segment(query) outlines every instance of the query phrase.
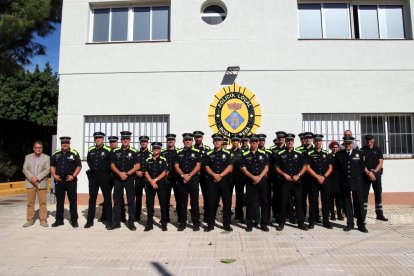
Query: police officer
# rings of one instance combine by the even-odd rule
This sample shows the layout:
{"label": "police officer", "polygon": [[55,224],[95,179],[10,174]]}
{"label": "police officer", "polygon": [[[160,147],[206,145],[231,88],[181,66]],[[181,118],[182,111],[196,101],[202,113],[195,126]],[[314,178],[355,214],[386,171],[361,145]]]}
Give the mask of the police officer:
{"label": "police officer", "polygon": [[[361,232],[368,233],[368,231],[365,226],[365,219],[363,209],[363,178],[366,170],[364,153],[358,149],[354,149],[353,145],[355,138],[346,135],[343,139],[345,148],[339,151],[335,156],[335,163],[341,178],[342,190],[344,197],[345,211],[347,218],[347,224],[344,228],[344,231],[349,231],[354,228],[353,211],[353,204],[358,206],[357,211],[357,222],[358,228]],[[351,192],[354,199],[352,203]]]}
{"label": "police officer", "polygon": [[242,136],[241,141],[241,145],[240,149],[244,152],[244,151],[248,151],[249,149],[249,137],[247,136]]}
{"label": "police officer", "polygon": [[294,141],[295,135],[291,133],[287,133],[285,138],[286,142],[286,149],[279,152],[276,156],[274,166],[277,173],[281,175],[280,190],[281,194],[280,205],[281,215],[279,224],[276,228],[277,231],[283,231],[286,219],[286,208],[289,198],[293,195],[295,203],[295,206],[298,224],[298,228],[306,231],[308,229],[304,222],[305,217],[303,212],[302,189],[301,178],[306,171],[306,161],[304,155],[299,151],[294,149]]}
{"label": "police officer", "polygon": [[[206,173],[204,169],[204,164],[202,162],[201,166],[199,173],[199,179],[201,190],[201,191],[203,198],[204,220],[206,223],[206,215],[208,212],[208,204],[209,198],[208,200],[207,183],[207,177]],[[211,150],[212,149],[208,146],[203,144],[203,139],[204,133],[201,131],[197,130],[193,132],[194,140],[194,148],[199,150],[202,161],[203,162],[205,156],[207,152]]]}
{"label": "police officer", "polygon": [[111,157],[111,169],[114,174],[114,188],[113,197],[114,201],[113,214],[113,225],[107,228],[109,230],[120,228],[121,202],[123,199],[123,190],[125,187],[128,204],[128,216],[127,227],[132,231],[137,230],[134,224],[135,212],[135,208],[134,204],[135,192],[134,183],[136,171],[139,170],[137,150],[130,146],[130,142],[132,133],[128,131],[121,131],[121,140],[122,146],[114,150]]}
{"label": "police officer", "polygon": [[375,204],[376,218],[377,220],[388,221],[388,219],[384,216],[383,212],[382,199],[382,184],[381,179],[383,168],[383,160],[384,162],[383,154],[380,148],[375,145],[375,141],[373,135],[365,135],[366,145],[360,149],[364,152],[366,168],[367,168],[366,175],[364,183],[364,208],[365,216],[367,211],[368,205],[368,201],[369,191],[372,183],[375,197]]}
{"label": "police officer", "polygon": [[[115,136],[109,136],[108,139],[109,142],[109,146],[111,153],[117,148],[118,148],[118,143],[119,137]],[[123,199],[122,198],[121,205],[121,222],[126,223],[126,218],[125,203]],[[97,221],[102,222],[107,225],[106,219],[105,212],[102,212],[100,219]],[[110,187],[111,193],[112,195],[113,183],[113,175],[111,170],[110,173]],[[112,203],[111,204],[111,219],[112,217]],[[105,201],[100,205],[105,206]],[[122,192],[123,194],[123,189]],[[112,202],[112,198],[111,201]]]}
{"label": "police officer", "polygon": [[[269,169],[267,180],[268,185],[267,186],[267,193],[268,199],[267,201],[268,205],[267,205],[269,217],[269,225],[271,225],[270,220],[272,196],[272,189],[274,185],[274,173],[273,171]],[[265,147],[267,135],[265,134],[258,134],[259,138],[259,143],[258,148],[261,150],[265,151],[268,157],[269,163],[269,165],[273,163],[272,154],[271,150]]]}
{"label": "police officer", "polygon": [[[302,190],[303,194],[302,197],[303,203],[302,203],[304,215],[305,218],[308,210],[310,216],[311,211],[307,209],[307,205],[310,201],[310,196],[312,192],[312,184],[313,180],[311,176],[307,173],[304,174],[302,178]],[[306,157],[307,156],[309,151],[313,150],[313,136],[314,136],[312,132],[304,132],[303,135],[304,143],[299,147],[295,149],[299,151]],[[319,210],[318,206],[315,207],[317,214],[317,222],[321,222],[318,215],[319,215]]]}
{"label": "police officer", "polygon": [[233,195],[233,188],[235,188],[235,195],[236,199],[235,206],[235,221],[242,223],[244,223],[244,217],[243,204],[245,183],[243,175],[241,171],[241,161],[243,153],[239,147],[240,137],[233,135],[231,139],[232,148],[229,150],[231,155],[232,160],[233,170],[230,177],[231,193]]}
{"label": "police officer", "polygon": [[142,201],[143,191],[145,187],[145,178],[144,174],[142,170],[142,165],[149,156],[151,153],[148,148],[149,137],[144,135],[139,137],[140,147],[139,151],[137,152],[138,158],[139,168],[136,173],[137,176],[135,180],[135,209],[136,207],[135,214],[135,221],[139,222],[140,220],[142,208]]}
{"label": "police officer", "polygon": [[146,180],[145,192],[146,194],[146,204],[148,217],[146,226],[144,231],[149,231],[153,229],[154,202],[155,194],[157,194],[160,206],[161,212],[161,227],[162,231],[167,231],[167,214],[168,210],[166,197],[167,193],[167,183],[165,177],[167,174],[168,165],[167,167],[167,159],[160,155],[162,146],[162,143],[158,142],[151,143],[152,148],[152,152],[143,164],[143,169]]}
{"label": "police officer", "polygon": [[81,170],[82,166],[78,152],[70,147],[70,143],[71,137],[64,136],[60,137],[61,145],[61,149],[56,151],[55,152],[52,157],[50,167],[51,174],[55,181],[56,197],[56,220],[52,225],[53,228],[64,224],[63,220],[65,193],[67,193],[70,205],[70,222],[73,228],[78,228],[77,195],[77,177]]}
{"label": "police officer", "polygon": [[220,134],[212,134],[214,149],[208,152],[205,157],[205,170],[208,176],[207,181],[207,186],[209,202],[207,220],[208,225],[205,231],[207,232],[213,230],[215,221],[217,206],[221,196],[223,207],[223,230],[230,231],[234,230],[230,227],[231,219],[231,208],[232,190],[229,181],[229,177],[233,167],[230,152],[222,147],[224,137]]}
{"label": "police officer", "polygon": [[[273,195],[271,203],[273,214],[278,224],[279,222],[280,224],[280,196],[281,198],[280,189],[280,185],[281,177],[279,174],[275,173],[272,180],[273,182]],[[270,164],[274,164],[277,154],[281,151],[285,149],[285,142],[286,132],[282,131],[278,131],[274,134],[276,134],[276,139],[274,139],[274,145],[268,149],[272,152],[272,156]],[[290,205],[292,209],[293,209],[293,205],[291,203]],[[289,204],[293,201],[289,200]],[[291,215],[291,211],[290,213],[289,211],[289,215]],[[295,215],[293,214],[292,214],[293,217]]]}
{"label": "police officer", "polygon": [[104,198],[103,211],[105,214],[107,225],[112,225],[112,211],[111,188],[110,163],[111,153],[111,149],[103,144],[105,135],[103,132],[96,132],[93,134],[95,142],[94,146],[89,147],[87,157],[87,161],[89,168],[87,172],[89,183],[89,202],[87,218],[87,222],[84,227],[89,228],[94,225],[94,220],[96,208],[96,201],[100,187]]}
{"label": "police officer", "polygon": [[199,172],[201,168],[201,151],[198,149],[192,146],[194,134],[190,133],[183,133],[183,139],[184,147],[178,150],[174,162],[174,168],[180,177],[178,181],[178,186],[180,202],[180,206],[179,211],[180,211],[178,231],[182,231],[186,228],[187,214],[188,194],[190,194],[191,214],[193,225],[193,231],[200,231],[199,192]]}
{"label": "police officer", "polygon": [[179,198],[178,200],[179,195],[177,183],[178,176],[174,168],[172,163],[174,159],[177,152],[176,144],[176,135],[172,133],[166,134],[167,143],[167,147],[161,151],[161,156],[167,159],[167,179],[166,177],[167,185],[167,191],[166,198],[168,211],[166,219],[168,223],[170,220],[169,212],[170,214],[171,191],[174,190],[174,196],[176,204],[176,212],[179,219]]}
{"label": "police officer", "polygon": [[246,199],[247,203],[246,214],[247,214],[246,221],[246,231],[251,233],[253,226],[253,221],[255,217],[256,203],[256,198],[259,198],[261,221],[261,231],[269,231],[267,226],[269,222],[269,217],[267,205],[267,174],[269,170],[268,156],[265,151],[258,149],[259,137],[253,133],[250,138],[250,150],[243,153],[241,165],[242,171],[247,178],[246,191]]}
{"label": "police officer", "polygon": [[329,177],[333,171],[331,155],[327,151],[322,148],[322,140],[324,136],[320,134],[314,134],[314,148],[308,152],[308,161],[307,172],[313,177],[313,181],[311,183],[311,193],[309,199],[309,229],[313,229],[316,220],[317,214],[319,191],[321,192],[322,209],[323,219],[323,227],[330,229],[334,228],[329,221],[330,187]]}

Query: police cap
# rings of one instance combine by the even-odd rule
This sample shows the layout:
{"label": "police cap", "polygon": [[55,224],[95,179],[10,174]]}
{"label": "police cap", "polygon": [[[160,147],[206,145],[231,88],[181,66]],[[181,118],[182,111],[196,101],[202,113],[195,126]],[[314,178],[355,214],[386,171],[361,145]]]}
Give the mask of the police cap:
{"label": "police cap", "polygon": [[247,136],[242,136],[241,139],[241,141],[249,141],[249,137]]}
{"label": "police cap", "polygon": [[258,138],[259,136],[259,141],[265,141],[267,136],[265,135],[267,134],[257,134]]}
{"label": "police cap", "polygon": [[346,142],[350,143],[354,142],[355,138],[351,136],[345,136],[342,138],[344,142]]}
{"label": "police cap", "polygon": [[199,130],[193,132],[193,134],[194,137],[203,137],[204,135],[205,134],[201,131],[197,131]]}
{"label": "police cap", "polygon": [[182,135],[183,139],[193,139],[194,135],[191,133],[183,133]]}
{"label": "police cap", "polygon": [[295,135],[292,133],[287,133],[285,138],[286,138],[287,141],[291,140],[289,141],[291,141],[295,139]]}
{"label": "police cap", "polygon": [[149,137],[144,135],[142,136],[140,136],[139,139],[140,142],[148,142],[149,141]]}
{"label": "police cap", "polygon": [[162,147],[162,143],[160,142],[153,142],[151,143],[152,149],[161,149]]}
{"label": "police cap", "polygon": [[94,131],[93,136],[95,139],[98,138],[103,138],[105,135],[105,133],[101,132],[95,132]]}
{"label": "police cap", "polygon": [[312,132],[304,132],[303,135],[304,138],[313,138],[314,136]]}
{"label": "police cap", "polygon": [[126,138],[124,139],[129,139],[131,137],[132,133],[129,131],[122,131],[120,132],[121,136],[121,139]]}
{"label": "police cap", "polygon": [[167,140],[175,140],[176,136],[175,134],[170,133],[165,136]]}
{"label": "police cap", "polygon": [[365,135],[365,139],[367,140],[371,140],[374,139],[374,136],[369,134],[367,135]]}
{"label": "police cap", "polygon": [[249,137],[250,141],[259,141],[259,137],[260,139],[259,135],[255,134],[253,134]]}
{"label": "police cap", "polygon": [[320,134],[314,134],[313,139],[316,141],[321,141],[322,140],[324,136]]}
{"label": "police cap", "polygon": [[223,140],[224,137],[222,137],[224,136],[218,133],[214,134],[210,137],[214,140],[221,140],[219,141]]}
{"label": "police cap", "polygon": [[70,142],[71,138],[72,137],[65,136],[63,136],[59,138],[61,141],[61,143],[66,143]]}
{"label": "police cap", "polygon": [[277,138],[285,138],[286,136],[286,132],[282,131],[278,131],[275,133]]}
{"label": "police cap", "polygon": [[108,138],[109,142],[114,142],[118,141],[119,138],[116,136],[109,136]]}
{"label": "police cap", "polygon": [[234,136],[231,136],[230,140],[231,138],[231,141],[240,141],[240,137],[236,135],[232,135]]}

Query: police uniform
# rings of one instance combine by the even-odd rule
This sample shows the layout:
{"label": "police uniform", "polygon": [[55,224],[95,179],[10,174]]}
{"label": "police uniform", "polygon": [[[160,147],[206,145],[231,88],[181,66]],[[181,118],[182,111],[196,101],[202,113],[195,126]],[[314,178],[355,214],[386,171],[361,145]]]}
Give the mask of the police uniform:
{"label": "police uniform", "polygon": [[[271,213],[272,191],[274,183],[274,174],[272,170],[269,170],[268,174],[267,175],[267,194],[268,198],[267,201],[267,205],[269,217],[269,225],[271,225],[270,221],[271,215]],[[258,134],[259,140],[259,149],[264,151],[267,155],[269,163],[269,165],[273,163],[272,156],[272,152],[270,149],[266,149],[265,147],[265,143],[267,136],[268,135],[262,134]],[[256,221],[259,221],[259,215],[258,217],[259,211],[257,207],[256,211],[257,217]],[[257,206],[259,206],[259,199],[257,199]],[[262,147],[260,142],[264,142]]]}
{"label": "police uniform", "polygon": [[329,183],[330,193],[330,219],[332,220],[336,220],[335,213],[335,205],[336,207],[337,216],[338,220],[343,220],[342,211],[343,213],[343,196],[341,190],[341,181],[337,166],[335,162],[334,163],[335,157],[335,155],[331,153],[331,158],[333,162],[333,169],[329,179],[330,185]]}
{"label": "police uniform", "polygon": [[[367,145],[361,148],[364,153],[365,159],[365,163],[368,170],[373,173],[376,179],[375,181],[371,181],[368,176],[365,176],[364,180],[364,211],[366,215],[368,205],[368,201],[369,191],[372,183],[375,197],[375,208],[376,216],[378,220],[389,221],[384,216],[383,212],[382,199],[382,183],[381,179],[383,170],[382,167],[377,173],[375,170],[380,161],[384,159],[383,154],[380,148],[375,145],[371,148]],[[366,135],[364,139],[369,140],[375,138],[371,135]]]}
{"label": "police uniform", "polygon": [[[112,211],[111,188],[110,164],[111,154],[111,149],[104,145],[99,146],[95,145],[88,148],[87,161],[89,168],[87,174],[89,182],[89,200],[86,228],[92,227],[95,216],[96,206],[96,201],[98,193],[100,187],[104,198],[103,211],[105,214],[106,221],[108,225],[112,225]],[[92,135],[96,138],[104,138],[105,134],[101,132],[96,132]]]}
{"label": "police uniform", "polygon": [[[288,203],[289,198],[293,196],[294,198],[296,212],[298,224],[298,227],[303,230],[308,230],[304,223],[303,203],[302,198],[303,195],[302,190],[302,185],[301,178],[295,182],[286,180],[284,176],[281,173],[280,191],[281,195],[280,200],[280,223],[276,230],[280,231],[283,230],[286,219],[286,207]],[[280,169],[284,173],[290,176],[297,176],[302,177],[300,173],[306,164],[305,156],[301,152],[297,150],[292,148],[290,151],[286,149],[279,151],[275,158],[274,166]],[[295,136],[294,134],[288,133],[286,136],[286,140],[294,140]]]}
{"label": "police uniform", "polygon": [[[267,226],[269,222],[269,218],[267,198],[267,176],[265,175],[258,184],[254,184],[250,177],[246,177],[247,181],[246,186],[246,205],[247,203],[246,212],[246,231],[252,231],[253,221],[255,218],[256,202],[257,196],[259,199],[261,220],[260,224],[263,231],[268,231]],[[241,167],[247,171],[254,176],[259,176],[269,165],[268,156],[265,151],[258,149],[253,153],[251,149],[248,151],[244,151],[241,163]],[[258,136],[253,134],[250,138],[250,141],[258,141]]]}
{"label": "police uniform", "polygon": [[[167,220],[169,223],[170,219],[170,215],[169,217],[170,212],[171,192],[174,191],[174,196],[176,204],[176,211],[178,218],[179,216],[179,206],[178,202],[180,202],[179,199],[179,194],[177,186],[177,182],[178,176],[173,166],[173,161],[177,152],[177,148],[175,147],[170,149],[166,148],[162,150],[161,155],[162,156],[167,159],[167,174],[166,181],[167,183],[166,202],[168,210],[167,215]],[[175,140],[177,135],[170,133],[166,135],[166,137],[167,141],[171,139]]]}
{"label": "police uniform", "polygon": [[[273,215],[278,223],[280,223],[280,196],[281,198],[280,189],[280,179],[281,179],[280,175],[274,172],[274,170],[270,170],[273,171],[271,180],[273,185],[273,193],[272,197],[271,206],[273,213]],[[277,139],[274,139],[274,145],[269,148],[272,154],[271,153],[271,158],[269,164],[274,164],[277,154],[281,151],[285,149],[285,144],[281,145],[282,146],[277,145]],[[277,138],[285,138],[286,134],[284,131],[278,131],[275,133]],[[289,212],[289,215],[291,215],[291,212]]]}
{"label": "police uniform", "polygon": [[[148,216],[147,223],[146,227],[144,231],[152,230],[153,226],[154,202],[155,194],[157,194],[160,206],[161,212],[161,220],[162,230],[165,231],[167,230],[167,224],[168,210],[166,197],[167,193],[167,184],[165,176],[167,172],[168,167],[167,163],[167,159],[160,155],[156,157],[150,154],[143,164],[143,171],[146,175],[145,187],[146,201],[147,212]],[[153,149],[162,149],[162,143],[158,142],[152,142],[151,145]],[[149,183],[148,177],[156,182],[158,187],[156,189]]]}
{"label": "police uniform", "polygon": [[[66,152],[61,149],[55,151],[51,159],[51,165],[55,170],[56,175],[60,176],[61,181],[55,181],[56,207],[56,220],[52,227],[63,225],[64,216],[64,209],[65,193],[67,193],[70,206],[71,225],[76,228],[78,227],[77,196],[77,177],[73,175],[78,167],[82,168],[80,157],[77,151],[69,147]],[[71,138],[66,136],[64,137],[60,137],[61,143],[70,143]],[[67,177],[71,175],[75,177],[73,181],[67,181]]]}
{"label": "police uniform", "polygon": [[[213,230],[214,228],[215,219],[218,203],[221,197],[223,204],[223,228],[227,231],[231,231],[230,222],[231,224],[231,206],[232,192],[229,180],[230,175],[228,174],[224,175],[219,182],[214,182],[213,176],[209,174],[207,170],[211,170],[215,174],[221,174],[228,168],[232,166],[232,161],[230,153],[228,150],[222,148],[216,149],[207,152],[204,163],[207,173],[207,189],[209,201],[208,204],[208,212],[206,218],[208,225],[207,231]],[[214,134],[212,137],[213,140],[223,140],[223,136],[219,134]]]}
{"label": "police uniform", "polygon": [[[230,190],[232,196],[233,192],[233,188],[235,188],[235,195],[236,199],[235,206],[235,220],[242,222],[244,222],[244,214],[243,210],[244,192],[245,185],[244,176],[241,170],[241,161],[243,154],[242,148],[232,148],[229,150],[232,160],[233,170],[230,176],[230,183],[231,187]],[[240,137],[234,136],[230,138],[233,142],[235,140],[240,141]]]}
{"label": "police uniform", "polygon": [[[142,210],[142,201],[143,191],[145,188],[145,178],[143,174],[141,177],[137,175],[135,179],[135,209],[136,207],[135,214],[135,221],[140,221],[141,214]],[[139,171],[143,172],[142,168],[143,164],[145,161],[152,153],[148,148],[139,148],[141,149],[137,152],[138,160],[139,165],[140,163],[140,167]],[[147,136],[140,136],[139,139],[140,142],[147,142],[149,141],[149,137]]]}
{"label": "police uniform", "polygon": [[[111,165],[113,164],[119,171],[127,176],[126,180],[122,180],[117,174],[114,174],[114,188],[113,197],[114,201],[113,214],[113,221],[114,223],[112,229],[120,227],[121,211],[121,202],[123,199],[123,190],[125,187],[127,199],[128,205],[128,220],[127,225],[130,230],[136,230],[134,225],[135,211],[134,198],[135,200],[135,189],[134,187],[135,173],[129,173],[130,170],[137,166],[138,162],[137,150],[129,145],[126,149],[122,146],[112,151],[111,161]],[[121,139],[129,139],[131,136],[131,132],[127,131],[121,131]]]}
{"label": "police uniform", "polygon": [[[309,166],[316,174],[325,178],[325,181],[321,185],[312,175],[311,187],[311,191],[309,199],[309,228],[313,228],[314,225],[317,219],[317,215],[319,192],[321,193],[322,210],[323,220],[323,225],[325,228],[332,229],[332,226],[329,221],[329,215],[330,191],[329,187],[330,183],[330,179],[326,174],[331,167],[332,169],[332,161],[331,156],[327,150],[321,149],[319,151],[314,148],[307,153],[308,163]],[[323,136],[324,135],[316,134],[314,136],[314,140],[322,140]]]}
{"label": "police uniform", "polygon": [[[308,210],[310,216],[311,211],[306,209],[309,203],[310,205],[310,196],[312,193],[312,188],[313,178],[307,173],[304,174],[301,181],[302,185],[302,201],[303,211],[303,215],[305,218]],[[313,145],[307,145],[303,144],[303,145],[295,149],[301,152],[305,157],[307,156],[309,151],[313,150]],[[311,132],[305,132],[304,131],[303,136],[304,139],[309,138],[313,138],[313,133]],[[319,215],[319,208],[317,204],[316,206],[314,206],[315,210],[317,213],[317,221],[320,222]]]}
{"label": "police uniform", "polygon": [[[345,210],[347,218],[347,225],[344,229],[344,231],[349,231],[354,227],[353,214],[353,204],[358,206],[356,216],[357,214],[357,221],[358,229],[362,232],[369,232],[365,227],[365,219],[363,211],[363,187],[365,168],[364,153],[358,149],[353,149],[349,152],[344,149],[339,151],[338,151],[335,157],[335,163],[339,171],[341,178],[342,190],[344,198]],[[344,142],[352,143],[355,138],[351,137],[343,137]],[[353,201],[352,203],[351,194],[352,193]]]}
{"label": "police uniform", "polygon": [[[177,150],[174,162],[174,166],[178,166],[183,173],[178,180],[178,189],[180,196],[180,206],[179,210],[180,214],[179,219],[179,225],[178,230],[182,231],[186,228],[187,214],[188,193],[190,196],[191,212],[191,216],[194,228],[192,229],[197,231],[199,230],[200,222],[199,199],[199,176],[198,172],[193,175],[190,180],[185,184],[183,178],[185,174],[190,174],[197,165],[202,163],[201,155],[201,151],[193,147],[189,148],[184,148]],[[183,133],[183,139],[193,139],[194,135],[190,133]],[[178,174],[179,171],[176,170]]]}
{"label": "police uniform", "polygon": [[[207,181],[207,177],[206,173],[204,169],[203,159],[207,152],[211,150],[210,146],[205,145],[202,143],[202,144],[193,146],[194,148],[199,150],[202,162],[202,166],[199,173],[199,179],[201,191],[203,197],[204,207],[203,205],[204,215],[204,221],[206,217],[205,213],[206,215],[208,212],[208,206],[209,198],[208,200]],[[193,133],[194,137],[203,137],[204,133],[201,131],[194,131]]]}

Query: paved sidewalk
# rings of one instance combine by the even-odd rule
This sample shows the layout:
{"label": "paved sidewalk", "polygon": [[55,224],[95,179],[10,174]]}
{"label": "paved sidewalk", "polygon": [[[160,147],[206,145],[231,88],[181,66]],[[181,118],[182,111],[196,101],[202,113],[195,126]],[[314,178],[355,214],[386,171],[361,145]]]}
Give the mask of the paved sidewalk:
{"label": "paved sidewalk", "polygon": [[[102,224],[95,221],[95,226],[84,230],[86,206],[79,206],[80,228],[74,230],[65,219],[65,225],[57,228],[42,228],[37,220],[35,225],[28,228],[23,228],[26,213],[25,196],[0,197],[0,275],[44,274],[75,275],[258,275],[288,274],[293,275],[414,275],[414,206],[385,206],[385,214],[390,218],[389,222],[376,221],[371,205],[367,220],[368,235],[355,230],[345,234],[342,229],[343,221],[335,222],[336,227],[331,231],[317,225],[313,230],[306,232],[287,226],[283,232],[277,232],[273,226],[267,234],[255,228],[252,233],[246,233],[242,227],[234,226],[234,232],[225,233],[217,227],[212,233],[194,232],[189,228],[182,232],[177,232],[175,226],[170,224],[168,232],[163,232],[157,227],[149,233],[143,232],[144,226],[137,224],[137,231],[131,232],[125,227],[112,231],[107,231]],[[55,207],[48,205],[51,214],[48,220],[49,224],[53,223]],[[232,264],[221,263],[221,259],[236,259]]]}

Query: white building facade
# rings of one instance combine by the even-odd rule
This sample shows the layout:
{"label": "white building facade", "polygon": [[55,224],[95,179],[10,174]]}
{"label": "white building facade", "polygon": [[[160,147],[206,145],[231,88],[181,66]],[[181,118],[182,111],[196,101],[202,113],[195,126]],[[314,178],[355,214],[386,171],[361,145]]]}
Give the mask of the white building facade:
{"label": "white building facade", "polygon": [[[138,136],[146,134],[154,141],[166,142],[164,136],[169,132],[176,133],[178,137],[184,132],[202,129],[206,134],[206,143],[211,144],[212,125],[209,111],[217,93],[223,88],[230,89],[233,82],[251,92],[260,108],[260,119],[254,131],[268,135],[267,147],[271,147],[276,131],[281,130],[297,134],[304,131],[324,134],[327,142],[341,139],[344,130],[351,129],[361,146],[365,134],[373,134],[386,155],[383,182],[383,192],[414,192],[408,172],[414,168],[414,47],[412,25],[414,13],[414,1],[374,0],[357,1],[239,0],[206,1],[200,0],[146,1],[142,0],[126,1],[64,0],[63,5],[60,60],[60,86],[57,136],[67,135],[72,137],[72,147],[79,151],[81,157],[86,157],[87,149],[93,142],[92,133],[99,130],[109,135],[118,135],[121,130],[132,130],[134,146],[138,147]],[[87,166],[85,161],[77,192],[88,193],[88,186],[85,173]],[[181,147],[181,139],[177,139],[177,145]]]}

